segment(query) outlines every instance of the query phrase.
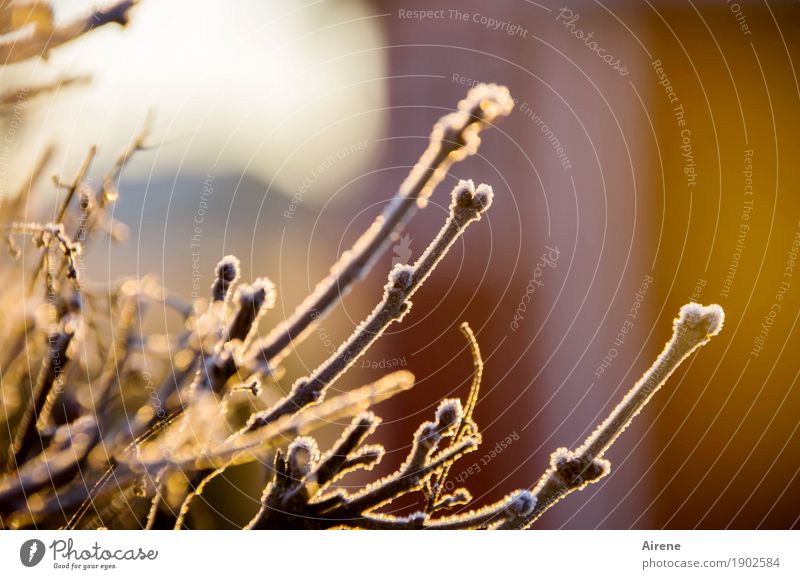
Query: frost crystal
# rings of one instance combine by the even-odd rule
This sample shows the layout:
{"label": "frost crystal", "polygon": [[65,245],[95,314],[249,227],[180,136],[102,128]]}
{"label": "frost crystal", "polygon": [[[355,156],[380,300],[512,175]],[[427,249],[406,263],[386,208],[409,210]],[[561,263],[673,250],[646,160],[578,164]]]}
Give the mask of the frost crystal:
{"label": "frost crystal", "polygon": [[684,326],[690,330],[695,330],[705,326],[705,332],[707,336],[712,336],[717,334],[722,328],[724,321],[724,312],[720,305],[714,304],[707,306],[692,302],[683,306],[680,311],[679,317],[675,320],[675,331],[680,326]]}
{"label": "frost crystal", "polygon": [[535,496],[528,489],[517,491],[516,495],[511,500],[508,507],[509,512],[516,516],[525,516],[531,513],[535,507],[537,501]]}
{"label": "frost crystal", "polygon": [[444,434],[448,433],[456,424],[462,414],[462,406],[460,400],[456,399],[449,399],[441,401],[436,413],[436,418],[440,431]]}

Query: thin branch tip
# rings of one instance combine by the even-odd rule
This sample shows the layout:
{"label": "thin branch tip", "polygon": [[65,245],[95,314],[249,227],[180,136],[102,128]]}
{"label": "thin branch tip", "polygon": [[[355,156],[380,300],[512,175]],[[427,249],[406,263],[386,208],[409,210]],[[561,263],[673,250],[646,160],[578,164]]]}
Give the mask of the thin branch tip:
{"label": "thin branch tip", "polygon": [[725,315],[722,307],[717,304],[713,304],[706,306],[692,302],[681,307],[679,315],[674,324],[674,329],[677,333],[679,327],[683,327],[688,330],[695,331],[699,331],[709,337],[717,335],[721,330],[724,324]]}

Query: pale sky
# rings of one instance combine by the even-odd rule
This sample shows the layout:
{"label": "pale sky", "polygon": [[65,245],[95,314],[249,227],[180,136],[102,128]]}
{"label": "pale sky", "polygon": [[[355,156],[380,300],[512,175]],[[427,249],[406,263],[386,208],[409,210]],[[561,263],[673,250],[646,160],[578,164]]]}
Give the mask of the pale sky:
{"label": "pale sky", "polygon": [[[386,99],[384,41],[379,17],[372,17],[361,1],[199,0],[142,0],[127,31],[112,26],[93,32],[74,44],[55,50],[50,60],[6,67],[2,86],[58,78],[63,71],[92,74],[95,80],[91,86],[60,90],[59,95],[39,97],[35,112],[23,123],[24,137],[16,140],[14,159],[23,166],[33,162],[33,150],[55,138],[63,154],[54,168],[70,177],[92,143],[101,147],[95,166],[100,173],[141,126],[149,108],[155,108],[154,140],[163,143],[158,151],[142,156],[128,168],[128,177],[174,178],[183,174],[239,174],[245,171],[292,194],[311,169],[342,148],[382,137]],[[373,148],[367,147],[365,154],[354,155],[329,170],[328,177],[340,181],[363,170]],[[71,9],[92,6],[83,2],[69,2]]]}

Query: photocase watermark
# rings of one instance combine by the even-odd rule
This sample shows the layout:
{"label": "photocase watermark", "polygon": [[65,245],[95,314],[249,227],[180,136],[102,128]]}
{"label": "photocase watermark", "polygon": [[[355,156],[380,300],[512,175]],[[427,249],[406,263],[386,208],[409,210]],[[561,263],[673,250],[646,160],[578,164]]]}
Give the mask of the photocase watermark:
{"label": "photocase watermark", "polygon": [[[88,190],[81,190],[79,197],[79,204],[80,214],[77,225],[78,234],[75,240],[81,247],[86,247],[90,226],[89,224],[91,212],[90,208],[91,202]],[[75,267],[77,274],[75,280],[80,290],[81,282],[85,278],[85,274],[87,267],[83,251],[80,251],[73,255],[73,259],[75,263]],[[85,179],[87,184],[91,183],[91,179]]]}
{"label": "photocase watermark", "polygon": [[410,263],[412,255],[411,244],[411,237],[407,234],[400,237],[397,244],[392,248],[393,250],[394,256],[392,260],[392,267],[399,264],[403,265]]}
{"label": "photocase watermark", "polygon": [[562,144],[553,131],[544,121],[540,113],[533,111],[527,102],[523,102],[519,107],[520,112],[536,124],[551,145],[563,169],[567,171],[572,168],[571,162]]}
{"label": "photocase watermark", "polygon": [[95,542],[87,547],[77,546],[72,538],[54,540],[47,548],[41,540],[35,539],[25,540],[20,549],[20,562],[26,567],[33,567],[41,563],[49,551],[52,558],[53,569],[74,570],[109,570],[118,568],[118,562],[146,561],[154,561],[158,556],[158,550],[146,549],[142,547],[126,548],[106,548]]}
{"label": "photocase watermark", "polygon": [[620,59],[609,53],[594,40],[594,31],[586,32],[575,25],[580,20],[580,15],[567,7],[562,7],[557,13],[555,20],[563,25],[565,29],[571,33],[576,38],[580,40],[605,63],[623,77],[628,76],[630,72],[627,67],[622,64]]}
{"label": "photocase watermark", "polygon": [[449,9],[398,9],[398,19],[405,20],[414,20],[418,22],[429,20],[447,20],[474,23],[492,32],[501,31],[509,36],[527,39],[529,34],[528,29],[516,23],[496,18],[477,12],[467,12],[451,8]]}
{"label": "photocase watermark", "polygon": [[798,263],[798,257],[800,254],[800,223],[798,223],[798,228],[795,232],[790,245],[786,253],[787,257],[781,279],[774,294],[774,301],[767,312],[762,319],[761,327],[759,332],[753,340],[753,346],[750,353],[750,357],[757,358],[763,350],[768,338],[777,318],[783,309],[783,302],[791,287],[795,269]]}
{"label": "photocase watermark", "polygon": [[18,131],[20,130],[25,106],[29,93],[28,89],[23,88],[17,92],[13,107],[8,110],[4,110],[6,130],[0,150],[0,202],[2,201],[5,192],[9,190],[8,182],[8,168],[11,155],[15,148],[15,142]]}
{"label": "photocase watermark", "polygon": [[145,384],[145,389],[148,393],[151,403],[156,415],[160,419],[164,419],[166,416],[166,412],[159,394],[158,389],[155,385],[150,373],[146,371],[142,371],[141,376]]}
{"label": "photocase watermark", "polygon": [[695,187],[697,182],[697,173],[695,160],[693,155],[692,134],[686,119],[686,112],[664,68],[660,59],[656,59],[651,62],[651,67],[656,74],[658,79],[658,84],[663,87],[670,103],[673,107],[672,112],[676,123],[680,132],[680,137],[681,141],[680,148],[683,161],[683,172],[686,178],[687,188],[691,189]]}
{"label": "photocase watermark", "polygon": [[457,485],[463,485],[466,480],[471,476],[479,473],[490,464],[490,462],[502,453],[521,437],[514,430],[512,433],[496,443],[494,447],[455,476],[447,480],[444,485],[444,489],[449,492],[453,491]]}
{"label": "photocase watermark", "polygon": [[528,282],[525,293],[522,297],[510,325],[511,330],[515,332],[519,329],[519,323],[524,320],[527,307],[536,291],[536,290],[544,285],[543,279],[545,268],[555,268],[559,257],[559,248],[546,246],[544,250],[535,266],[532,278]]}
{"label": "photocase watermark", "polygon": [[51,371],[54,377],[51,392],[56,396],[62,394],[65,388],[65,379],[63,373],[65,361],[62,355],[65,351],[67,336],[60,325],[59,306],[59,298],[56,286],[54,282],[58,277],[61,265],[60,258],[62,254],[58,247],[59,243],[51,242],[45,249],[47,258],[45,262],[47,273],[45,277],[46,289],[46,298],[48,305],[45,316],[48,329],[47,343],[50,351],[50,359]]}
{"label": "photocase watermark", "polygon": [[743,201],[742,208],[736,241],[723,284],[723,288],[720,292],[721,297],[728,298],[740,265],[750,227],[749,223],[754,206],[754,195],[752,175],[754,150],[750,149],[744,150],[744,168],[742,172],[744,176],[744,182]]}
{"label": "photocase watermark", "polygon": [[398,9],[398,18],[402,20],[414,20],[418,21],[431,20],[443,20],[447,18],[448,9],[430,9],[426,10],[422,9],[414,9],[410,10],[406,9]]}
{"label": "photocase watermark", "polygon": [[467,77],[459,73],[453,73],[451,76],[451,82],[460,86],[468,87],[469,88],[473,88],[480,84],[481,84],[485,81],[481,81]]}
{"label": "photocase watermark", "polygon": [[376,369],[381,369],[381,370],[394,368],[405,367],[407,366],[406,357],[404,356],[397,358],[383,358],[377,361],[373,360],[361,359],[356,366],[361,368]]}
{"label": "photocase watermark", "polygon": [[44,543],[37,539],[30,539],[23,543],[20,549],[20,562],[26,567],[33,567],[39,564],[44,557],[46,550]]}
{"label": "photocase watermark", "polygon": [[[330,334],[325,327],[320,324],[316,324],[314,330],[324,349],[330,356],[338,349],[338,342],[332,339]],[[320,315],[315,311],[312,315],[312,319],[316,321]]]}
{"label": "photocase watermark", "polygon": [[690,295],[689,302],[693,302],[700,303],[700,298],[702,293],[704,289],[707,285],[707,281],[703,278],[698,278],[698,280],[696,281],[691,294]]}
{"label": "photocase watermark", "polygon": [[209,207],[208,203],[210,198],[214,193],[214,186],[215,174],[207,173],[203,180],[200,192],[200,197],[195,215],[193,221],[193,230],[190,238],[191,260],[191,276],[192,280],[191,287],[191,295],[192,299],[197,299],[201,296],[202,288],[201,278],[202,280],[201,254],[200,250],[203,233],[203,228],[207,212]]}
{"label": "photocase watermark", "polygon": [[[401,357],[374,359],[359,358],[355,363],[353,367],[368,369],[378,369],[382,370],[394,368],[407,367],[406,356]],[[329,331],[322,324],[317,324],[314,328],[314,332],[320,341],[325,352],[329,355],[335,354],[339,348],[340,342],[333,339]],[[312,319],[317,320],[320,316],[318,312],[313,312],[311,315]]]}
{"label": "photocase watermark", "polygon": [[738,2],[734,2],[731,0],[725,0],[725,1],[734,17],[741,31],[745,35],[752,35],[752,34],[745,15],[742,10],[741,4]]}
{"label": "photocase watermark", "polygon": [[634,295],[634,298],[624,320],[615,337],[612,346],[610,346],[594,373],[595,379],[600,379],[605,372],[613,363],[619,352],[618,348],[620,348],[625,344],[628,334],[633,330],[635,322],[639,315],[641,308],[650,286],[655,279],[650,275],[646,274]]}
{"label": "photocase watermark", "polygon": [[303,180],[295,191],[290,199],[288,208],[282,213],[286,219],[292,219],[307,193],[318,180],[321,176],[339,162],[345,159],[355,153],[363,151],[367,149],[369,142],[368,140],[363,140],[340,147],[335,153],[327,156],[307,173]]}

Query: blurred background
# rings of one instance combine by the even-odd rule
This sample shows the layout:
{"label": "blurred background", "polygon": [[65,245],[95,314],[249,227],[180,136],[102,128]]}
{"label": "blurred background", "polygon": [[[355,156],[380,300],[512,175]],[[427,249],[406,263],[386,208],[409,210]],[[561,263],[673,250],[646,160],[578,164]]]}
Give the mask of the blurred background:
{"label": "blurred background", "polygon": [[[432,124],[480,81],[508,85],[517,104],[511,117],[485,133],[479,153],[458,164],[368,279],[286,361],[282,389],[328,356],[377,303],[391,263],[416,259],[439,229],[447,212],[450,188],[462,177],[493,185],[496,201],[486,220],[472,227],[415,297],[413,310],[336,387],[356,388],[397,366],[416,374],[416,388],[376,409],[385,420],[374,438],[388,447],[378,475],[398,467],[414,430],[445,396],[466,396],[472,375],[471,357],[457,326],[467,320],[475,331],[487,363],[476,418],[483,431],[483,449],[464,458],[452,471],[482,504],[536,482],[555,447],[578,445],[652,362],[670,335],[671,320],[685,302],[720,303],[728,315],[724,332],[679,370],[608,454],[613,473],[547,512],[538,528],[797,528],[800,524],[800,397],[797,328],[800,309],[799,88],[795,63],[800,57],[800,4],[783,2],[685,0],[533,2],[527,0],[479,1],[283,0],[141,0],[126,31],[106,27],[36,62],[5,67],[2,88],[61,79],[66,71],[92,79],[20,102],[3,112],[0,190],[15,190],[23,172],[51,142],[57,147],[50,171],[70,179],[91,145],[98,144],[97,179],[153,113],[151,148],[132,159],[124,172],[114,216],[130,226],[128,243],[91,248],[87,277],[97,281],[155,272],[167,286],[186,296],[205,295],[219,257],[232,252],[242,259],[245,279],[267,274],[278,286],[278,306],[263,320],[263,330],[287,316],[380,211],[425,148]],[[207,492],[228,495],[228,511],[207,512],[208,526],[239,527],[257,510],[264,466],[234,469]],[[59,2],[56,18],[67,20],[92,4]],[[342,429],[333,424],[320,435],[323,449]],[[350,484],[373,479],[375,472],[351,475]]]}

